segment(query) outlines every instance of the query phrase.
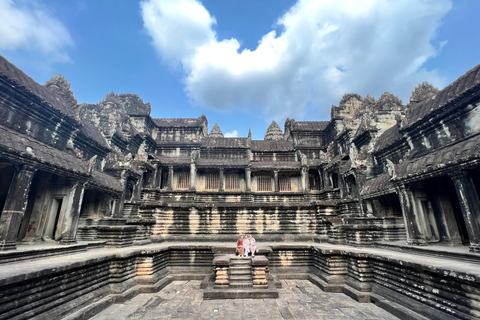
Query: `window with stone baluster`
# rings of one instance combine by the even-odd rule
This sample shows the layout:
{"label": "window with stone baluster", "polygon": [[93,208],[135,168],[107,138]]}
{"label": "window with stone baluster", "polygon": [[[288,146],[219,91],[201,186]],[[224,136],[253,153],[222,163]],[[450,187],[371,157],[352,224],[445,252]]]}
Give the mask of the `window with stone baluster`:
{"label": "window with stone baluster", "polygon": [[226,175],[225,176],[225,190],[239,190],[240,188],[240,178],[239,174],[228,174]]}
{"label": "window with stone baluster", "polygon": [[219,174],[213,173],[207,173],[205,176],[205,189],[208,190],[218,190],[219,188]]}
{"label": "window with stone baluster", "polygon": [[287,176],[280,176],[279,179],[279,191],[281,192],[292,191],[291,177]]}
{"label": "window with stone baluster", "polygon": [[257,191],[272,191],[272,181],[271,176],[258,176],[257,179]]}
{"label": "window with stone baluster", "polygon": [[189,172],[178,172],[176,175],[177,179],[176,184],[176,189],[187,189],[191,186],[189,186],[190,182],[190,176]]}

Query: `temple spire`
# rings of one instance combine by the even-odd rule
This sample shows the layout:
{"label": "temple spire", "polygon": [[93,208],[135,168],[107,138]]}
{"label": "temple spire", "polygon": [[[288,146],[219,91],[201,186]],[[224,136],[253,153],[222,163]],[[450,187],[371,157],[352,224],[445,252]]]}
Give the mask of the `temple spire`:
{"label": "temple spire", "polygon": [[283,140],[284,138],[283,133],[281,129],[274,119],[270,125],[267,130],[264,137],[264,140]]}
{"label": "temple spire", "polygon": [[209,137],[216,138],[223,138],[224,136],[224,135],[221,130],[218,124],[219,123],[215,123],[215,124],[212,129],[209,135]]}

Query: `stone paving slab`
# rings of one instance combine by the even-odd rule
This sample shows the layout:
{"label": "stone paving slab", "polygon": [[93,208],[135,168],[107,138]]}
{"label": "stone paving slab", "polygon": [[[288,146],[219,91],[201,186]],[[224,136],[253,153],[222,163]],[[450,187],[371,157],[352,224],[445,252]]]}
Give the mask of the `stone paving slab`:
{"label": "stone paving slab", "polygon": [[368,320],[393,320],[398,318],[371,303],[359,303],[343,294],[324,292],[308,280],[283,280],[279,299],[238,299],[202,300],[203,293],[200,287],[201,280],[192,280],[190,281],[174,281],[156,294],[139,294],[132,299],[122,304],[116,304],[111,306],[92,318],[92,320],[181,319],[193,319],[197,320],[206,319],[260,320],[293,319]]}

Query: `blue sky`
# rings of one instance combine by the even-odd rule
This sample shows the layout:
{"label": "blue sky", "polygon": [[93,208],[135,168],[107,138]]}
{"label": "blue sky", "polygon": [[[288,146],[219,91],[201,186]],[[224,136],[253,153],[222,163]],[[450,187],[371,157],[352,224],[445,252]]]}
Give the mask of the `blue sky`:
{"label": "blue sky", "polygon": [[270,0],[221,0],[152,0],[138,1],[38,0],[22,1],[0,0],[0,53],[41,84],[59,72],[67,78],[78,101],[96,103],[112,91],[119,93],[136,93],[146,102],[152,103],[152,117],[196,117],[206,113],[210,130],[217,121],[223,132],[245,137],[251,127],[254,139],[262,139],[270,122],[275,119],[282,128],[287,117],[303,120],[329,120],[331,104],[337,105],[344,93],[372,94],[377,99],[385,90],[396,94],[406,103],[414,87],[422,81],[428,81],[441,89],[480,62],[480,19],[476,16],[480,10],[480,1],[468,0],[377,0],[362,1],[356,0]]}

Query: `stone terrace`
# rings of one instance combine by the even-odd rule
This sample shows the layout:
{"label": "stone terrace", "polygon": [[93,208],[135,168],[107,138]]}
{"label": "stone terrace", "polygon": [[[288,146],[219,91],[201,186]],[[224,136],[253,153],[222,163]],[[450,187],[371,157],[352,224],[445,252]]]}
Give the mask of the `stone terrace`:
{"label": "stone terrace", "polygon": [[361,304],[340,294],[324,292],[307,280],[283,280],[279,299],[239,299],[203,300],[199,281],[174,281],[156,294],[140,294],[131,300],[119,305],[113,305],[90,319],[95,320],[153,319],[228,319],[232,320],[241,319],[268,319],[272,320],[283,319],[321,319],[356,320],[371,319],[393,320],[398,318],[378,307],[370,304]]}

